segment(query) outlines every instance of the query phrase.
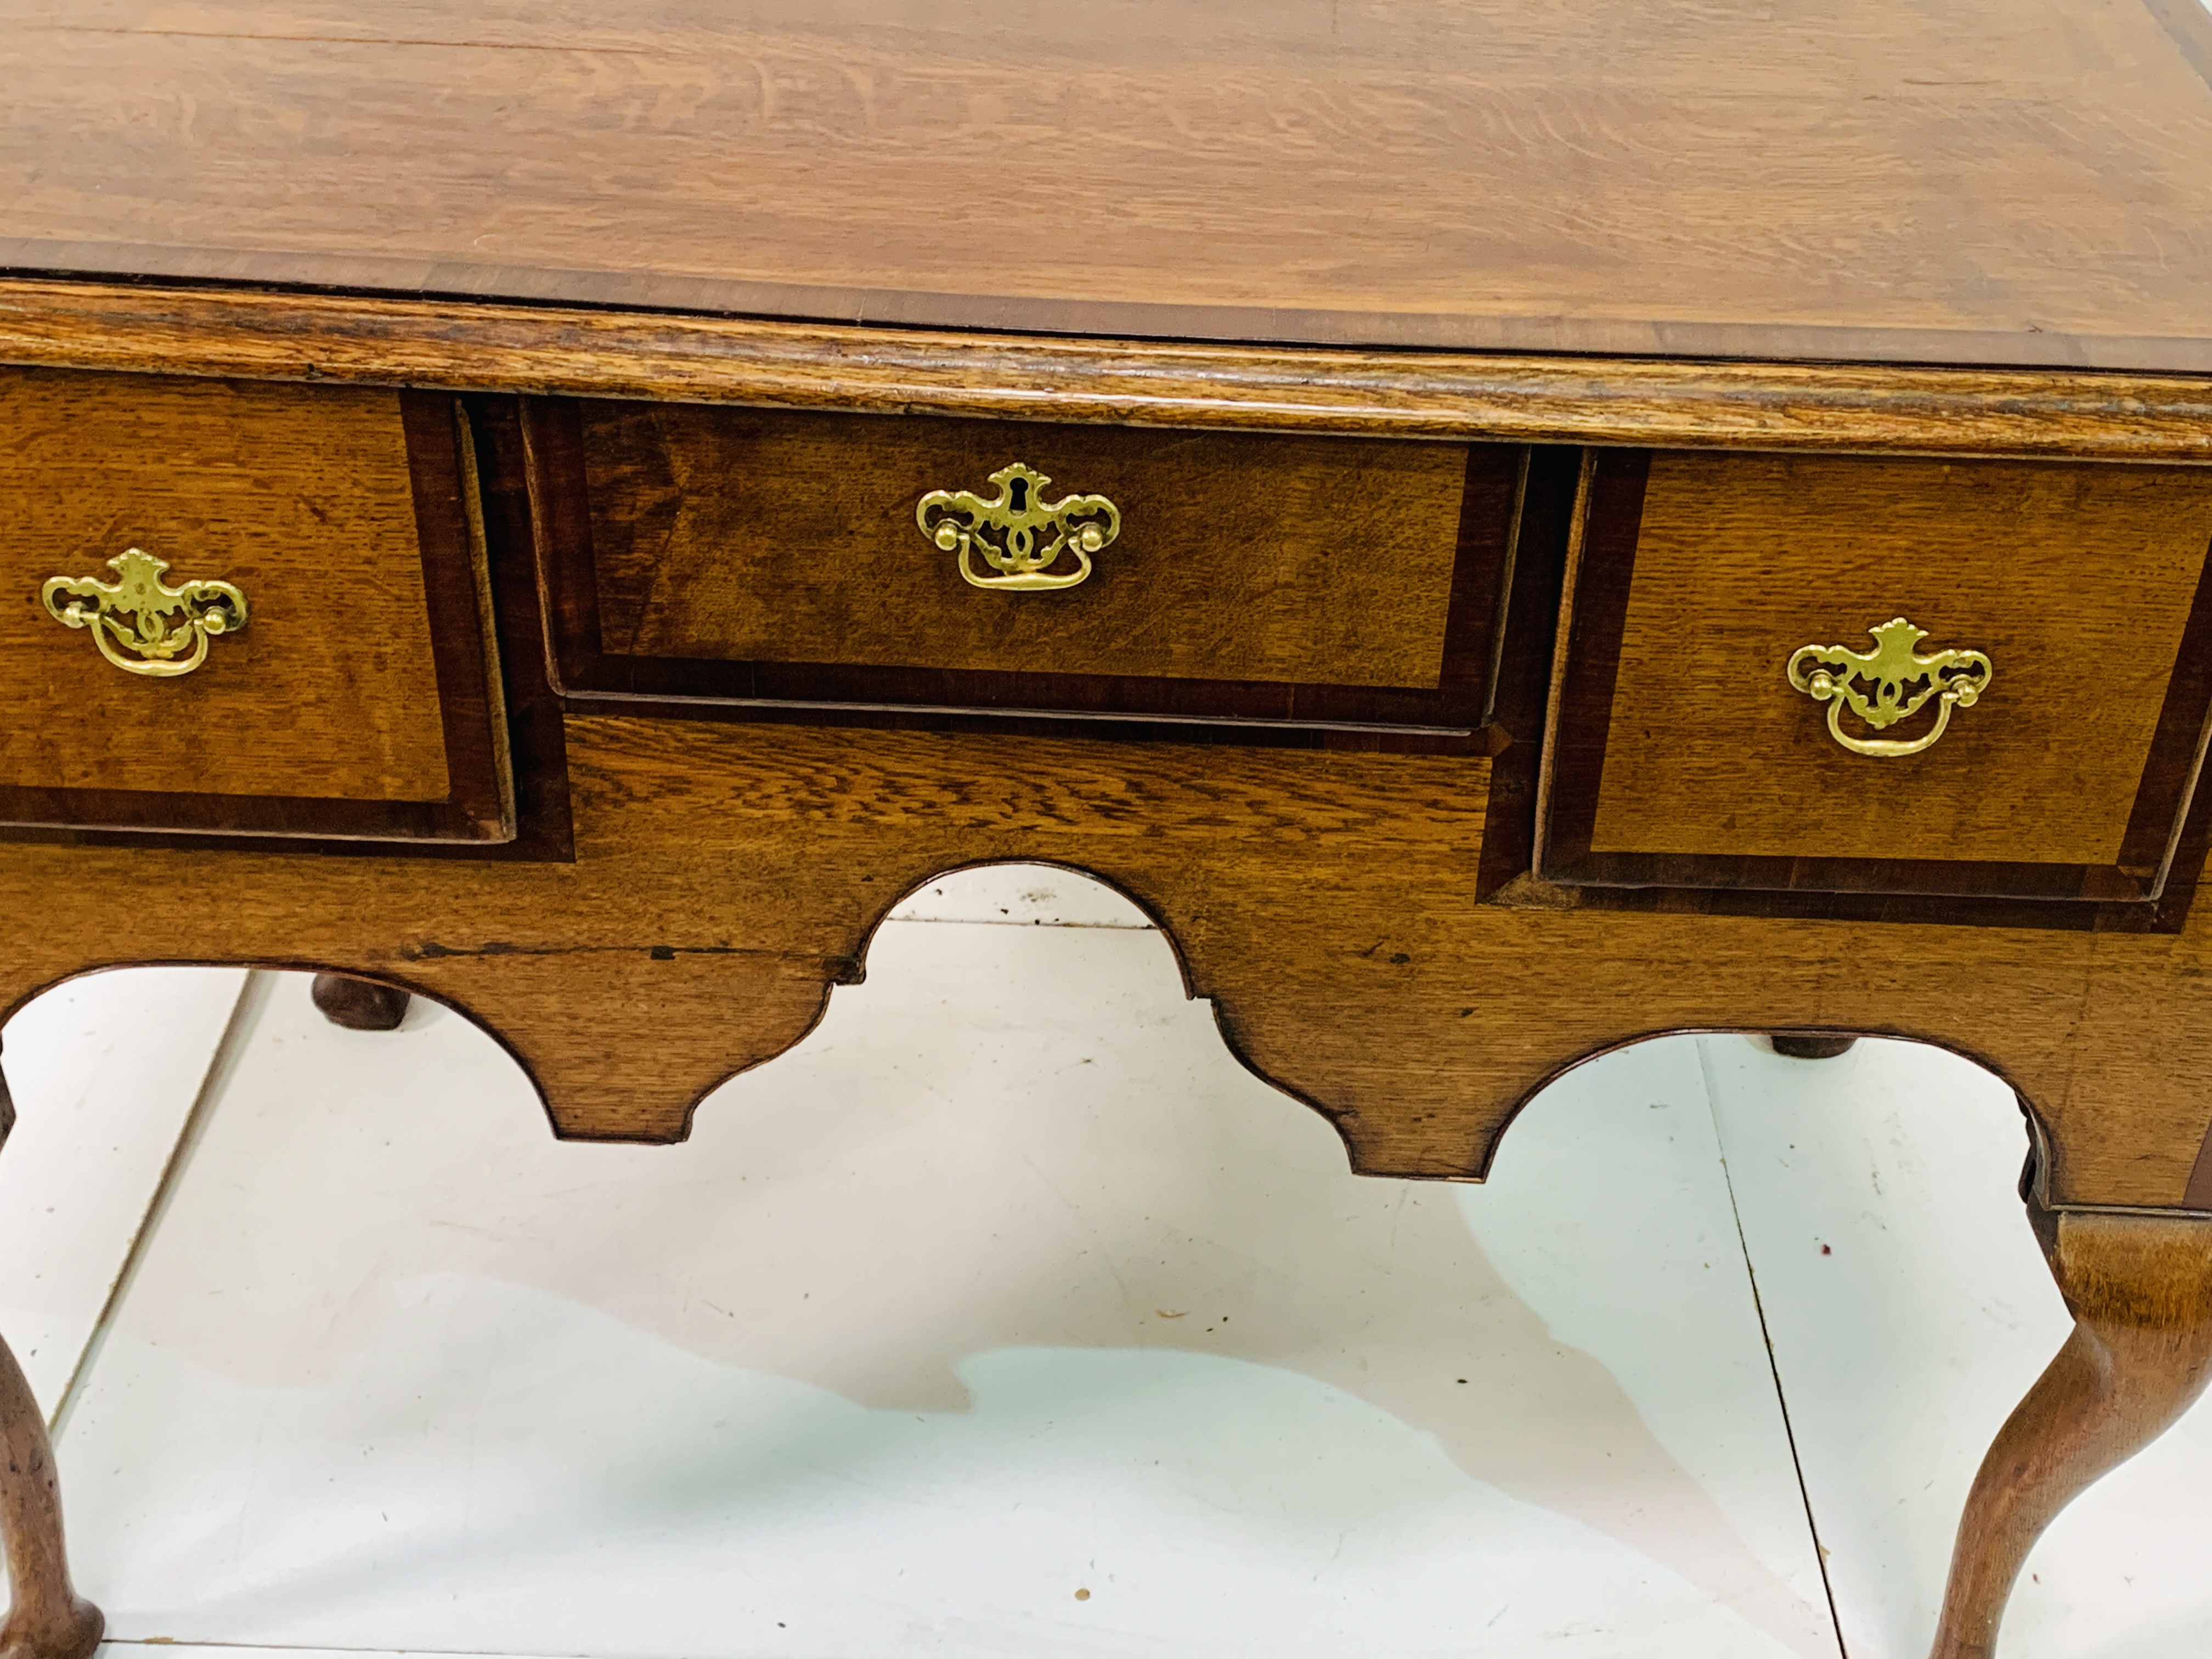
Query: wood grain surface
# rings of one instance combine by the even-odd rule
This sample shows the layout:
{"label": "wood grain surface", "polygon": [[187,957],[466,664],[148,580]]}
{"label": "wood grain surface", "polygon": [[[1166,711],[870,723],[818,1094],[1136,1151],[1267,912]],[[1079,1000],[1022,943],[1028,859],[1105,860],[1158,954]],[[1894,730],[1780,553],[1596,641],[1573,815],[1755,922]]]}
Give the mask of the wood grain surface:
{"label": "wood grain surface", "polygon": [[[10,716],[0,728],[0,783],[36,789],[99,789],[388,801],[442,801],[451,789],[400,398],[392,392],[14,369],[0,371],[0,577],[10,590],[0,610],[0,689]],[[239,586],[251,607],[247,628],[215,642],[202,668],[172,680],[131,676],[104,661],[88,633],[59,625],[40,602],[40,584],[51,575],[114,577],[105,561],[135,545],[172,564],[167,580],[214,577]]]}
{"label": "wood grain surface", "polygon": [[610,12],[571,0],[274,0],[10,1],[0,12],[0,65],[13,100],[0,143],[0,260],[18,268],[220,278],[938,325],[1432,347],[2212,368],[2212,90],[2205,20],[2166,0],[1858,0],[1847,18],[1819,9],[1443,0],[1301,6],[1137,0],[1052,9],[976,0],[902,9],[849,0],[767,0],[740,10],[667,0]]}
{"label": "wood grain surface", "polygon": [[[1468,457],[1466,445],[732,410],[696,404],[594,402],[580,411],[603,649],[617,655],[916,666],[1435,689],[1439,683]],[[916,502],[931,489],[995,493],[988,475],[1016,460],[1047,473],[1052,495],[1103,494],[1121,510],[1121,532],[1079,587],[1030,594],[977,590],[916,526]]]}
{"label": "wood grain surface", "polygon": [[0,276],[0,362],[66,367],[559,394],[634,397],[883,412],[1455,439],[2212,461],[2212,380],[2188,374],[1917,367],[1847,362],[1765,362],[1280,348],[1188,342],[1066,339],[426,299],[58,281]]}
{"label": "wood grain surface", "polygon": [[2184,1191],[2184,1206],[2191,1209],[2212,1213],[2212,1123],[2208,1123],[2206,1136],[2201,1146],[2193,1169]]}
{"label": "wood grain surface", "polygon": [[[1649,471],[1591,845],[1594,851],[2117,865],[2212,536],[2212,474],[2173,469],[1992,462],[1659,453]],[[1929,631],[1921,649],[1978,648],[1995,665],[1989,695],[1954,715],[1942,739],[1920,755],[1878,759],[1848,752],[1826,731],[1826,708],[1789,685],[1784,665],[1804,644],[1873,649],[1867,629],[1901,615]],[[1932,710],[1878,735],[1846,714],[1852,735],[1915,738],[1933,728]]]}
{"label": "wood grain surface", "polygon": [[[1227,1042],[1255,1071],[1330,1116],[1359,1170],[1382,1175],[1463,1178],[1484,1172],[1519,1103],[1567,1066],[1639,1036],[1681,1030],[1774,1030],[1902,1036],[1943,1044],[1991,1066],[2019,1089],[2046,1127],[2048,1198],[2061,1205],[2179,1206],[2212,1114],[2212,926],[2201,910],[2180,934],[2119,935],[1977,927],[1915,936],[1885,924],[1599,912],[1478,900],[1486,759],[590,717],[568,721],[576,861],[526,865],[0,843],[0,1010],[72,972],[134,961],[256,962],[364,974],[455,1005],[501,1037],[539,1083],[560,1131],[583,1138],[680,1139],[696,1101],[727,1075],[773,1059],[811,1029],[831,987],[862,972],[869,933],[902,894],[944,871],[990,860],[1042,860],[1097,873],[1128,893],[1169,928],[1195,994],[1212,999]],[[143,938],[48,895],[113,889],[223,891],[224,907],[178,907]],[[623,1033],[653,1033],[649,1066]]]}

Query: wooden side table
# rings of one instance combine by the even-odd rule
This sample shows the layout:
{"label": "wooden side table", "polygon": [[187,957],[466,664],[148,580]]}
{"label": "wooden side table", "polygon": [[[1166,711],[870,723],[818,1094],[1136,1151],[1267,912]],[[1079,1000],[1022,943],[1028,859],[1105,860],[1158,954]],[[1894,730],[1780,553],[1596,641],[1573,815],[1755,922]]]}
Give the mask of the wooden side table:
{"label": "wooden side table", "polygon": [[[2204,1084],[2212,921],[2192,907],[2212,823],[2201,778],[2212,716],[2212,20],[2191,0],[1857,0],[1846,19],[1472,0],[1345,7],[860,9],[434,6],[114,3],[92,19],[0,3],[16,108],[0,140],[0,568],[17,598],[0,612],[1,1006],[81,971],[153,960],[310,967],[451,1005],[507,1044],[566,1137],[671,1141],[716,1083],[798,1042],[902,894],[963,864],[1044,860],[1100,876],[1159,921],[1246,1065],[1334,1123],[1362,1172],[1480,1180],[1520,1104],[1593,1054],[1665,1030],[1765,1030],[1802,1048],[1881,1033],[1953,1048],[2017,1089],[2033,1144],[2023,1193],[2078,1328],[1992,1448],[1967,1505],[1936,1655],[1988,1656],[2012,1577],[2051,1514],[2183,1411],[2212,1371],[2212,1109]],[[100,1626],[70,1588],[46,1432],[12,1361],[0,1366],[0,1527],[16,1590],[0,1659],[86,1654]]]}

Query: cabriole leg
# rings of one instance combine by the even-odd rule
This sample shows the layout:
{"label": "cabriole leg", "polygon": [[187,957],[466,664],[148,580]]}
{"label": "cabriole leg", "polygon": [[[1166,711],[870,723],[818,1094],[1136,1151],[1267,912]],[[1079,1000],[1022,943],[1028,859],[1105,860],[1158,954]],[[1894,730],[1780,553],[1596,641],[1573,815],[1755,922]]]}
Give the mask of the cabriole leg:
{"label": "cabriole leg", "polygon": [[[88,1659],[98,1644],[105,1623],[98,1609],[76,1594],[67,1567],[58,1486],[46,1425],[35,1397],[4,1340],[0,1340],[0,1547],[12,1592],[12,1606],[0,1628],[0,1659]],[[15,1114],[3,1080],[0,1079],[0,1146],[3,1146]]]}
{"label": "cabriole leg", "polygon": [[2212,1379],[2212,1222],[2192,1218],[2063,1212],[2034,1215],[2054,1274],[2076,1323],[2073,1334],[2001,1430],[1976,1476],[1960,1528],[1932,1659],[1991,1659],[2006,1601],[2033,1544],[2059,1510],[2098,1478],[2135,1454],[2175,1422]]}
{"label": "cabriole leg", "polygon": [[14,1603],[0,1629],[0,1659],[85,1659],[98,1645],[105,1621],[98,1609],[76,1594],[67,1568],[57,1475],[43,1415],[11,1352],[0,1341],[0,1549],[3,1549]]}

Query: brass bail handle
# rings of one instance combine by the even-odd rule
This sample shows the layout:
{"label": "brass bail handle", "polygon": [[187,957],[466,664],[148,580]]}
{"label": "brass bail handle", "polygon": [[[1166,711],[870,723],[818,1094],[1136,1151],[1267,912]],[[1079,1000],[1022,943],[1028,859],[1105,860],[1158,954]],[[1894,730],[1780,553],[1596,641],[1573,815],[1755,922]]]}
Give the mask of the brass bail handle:
{"label": "brass bail handle", "polygon": [[51,616],[70,628],[89,629],[102,657],[127,673],[149,678],[174,678],[194,672],[206,659],[211,638],[243,629],[249,619],[246,599],[236,586],[220,580],[194,580],[173,587],[161,580],[168,563],[134,547],[106,562],[119,578],[112,584],[94,577],[52,577],[42,585],[41,599]]}
{"label": "brass bail handle", "polygon": [[[1989,688],[1994,673],[1990,658],[1978,650],[1952,648],[1925,654],[1917,648],[1928,632],[1900,616],[1868,630],[1877,644],[1870,653],[1838,646],[1806,645],[1798,648],[1788,659],[1786,672],[1792,687],[1828,705],[1827,728],[1836,742],[1853,752],[1881,759],[1911,755],[1929,749],[1946,732],[1954,709],[1972,708]],[[1867,725],[1879,732],[1912,716],[1933,700],[1937,703],[1935,726],[1921,738],[1909,740],[1855,736],[1844,731],[1840,720],[1846,707]]]}
{"label": "brass bail handle", "polygon": [[[969,490],[934,489],[921,496],[915,511],[916,525],[941,550],[958,553],[958,568],[964,580],[975,587],[1004,591],[1042,591],[1069,588],[1086,580],[1093,569],[1092,556],[1118,538],[1121,514],[1113,501],[1100,495],[1073,495],[1048,501],[1048,477],[1017,460],[988,476],[998,494],[988,498]],[[1077,563],[1073,570],[1056,570],[1064,555],[1072,553]],[[976,568],[977,555],[989,573]]]}

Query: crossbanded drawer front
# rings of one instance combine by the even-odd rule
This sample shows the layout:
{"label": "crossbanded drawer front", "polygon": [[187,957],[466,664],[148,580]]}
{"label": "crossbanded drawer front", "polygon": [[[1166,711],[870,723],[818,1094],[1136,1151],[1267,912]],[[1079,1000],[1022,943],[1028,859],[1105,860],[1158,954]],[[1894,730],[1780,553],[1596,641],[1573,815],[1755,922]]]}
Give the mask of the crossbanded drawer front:
{"label": "crossbanded drawer front", "polygon": [[0,821],[5,824],[402,841],[497,842],[514,834],[477,562],[468,526],[464,441],[453,398],[434,394],[0,368],[0,578],[15,595],[0,611]]}
{"label": "crossbanded drawer front", "polygon": [[676,404],[534,400],[526,412],[533,493],[562,690],[571,696],[703,698],[712,701],[1469,729],[1480,720],[1522,457],[1511,446],[768,410]]}
{"label": "crossbanded drawer front", "polygon": [[1545,797],[1543,875],[1590,884],[1942,894],[2141,903],[2157,898],[2178,852],[2212,696],[2212,616],[2204,579],[2212,533],[2212,470],[1977,459],[1613,451],[1590,454]]}

